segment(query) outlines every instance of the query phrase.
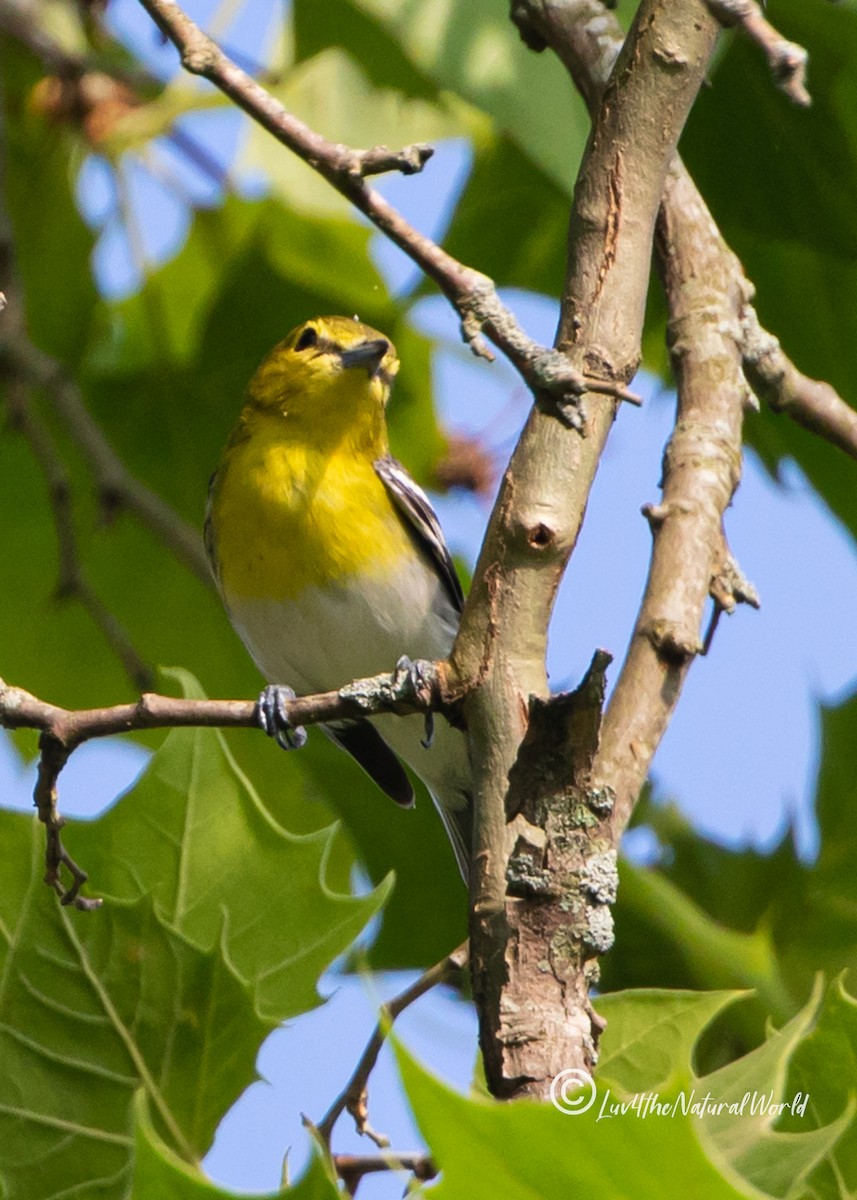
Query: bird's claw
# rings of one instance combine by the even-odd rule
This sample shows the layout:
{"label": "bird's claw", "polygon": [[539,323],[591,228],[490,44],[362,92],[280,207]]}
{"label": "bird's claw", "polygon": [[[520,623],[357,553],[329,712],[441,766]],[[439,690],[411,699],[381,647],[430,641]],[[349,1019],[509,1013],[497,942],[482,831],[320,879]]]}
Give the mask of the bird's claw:
{"label": "bird's claw", "polygon": [[301,749],[307,742],[307,733],[303,726],[295,726],[291,724],[288,717],[287,702],[296,698],[295,690],[283,685],[268,685],[260,694],[257,704],[257,717],[260,727],[285,750]]}
{"label": "bird's claw", "polygon": [[[425,676],[418,659],[416,663],[407,656],[401,656],[397,662],[394,677],[394,685],[402,696],[412,696],[417,698],[430,689],[430,685]],[[424,748],[429,749],[433,743],[434,737],[434,714],[430,710],[425,713],[424,737],[420,740]]]}

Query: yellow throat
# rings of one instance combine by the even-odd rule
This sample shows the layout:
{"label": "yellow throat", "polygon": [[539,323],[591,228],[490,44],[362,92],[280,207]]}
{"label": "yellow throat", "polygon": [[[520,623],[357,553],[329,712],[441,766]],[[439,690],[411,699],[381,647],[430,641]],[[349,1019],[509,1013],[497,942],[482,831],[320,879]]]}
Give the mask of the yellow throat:
{"label": "yellow throat", "polygon": [[207,525],[207,540],[225,599],[293,599],[309,586],[341,586],[354,576],[381,576],[393,572],[401,556],[409,551],[409,538],[372,464],[388,452],[385,408],[399,363],[393,346],[377,331],[349,317],[316,318],[297,328],[270,353],[251,380],[240,418],[230,437],[212,486]]}

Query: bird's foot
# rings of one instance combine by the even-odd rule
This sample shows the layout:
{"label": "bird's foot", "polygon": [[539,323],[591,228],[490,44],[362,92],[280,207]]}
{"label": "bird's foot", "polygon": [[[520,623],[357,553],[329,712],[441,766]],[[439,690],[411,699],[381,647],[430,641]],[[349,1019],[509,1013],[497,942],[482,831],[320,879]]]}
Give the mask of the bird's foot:
{"label": "bird's foot", "polygon": [[288,717],[287,702],[296,698],[295,690],[283,685],[268,685],[260,694],[257,704],[257,718],[259,724],[269,736],[274,738],[283,750],[293,750],[302,748],[308,739],[304,726],[295,726],[291,724]]}
{"label": "bird's foot", "polygon": [[[412,694],[416,697],[425,691],[430,685],[425,677],[421,660],[414,661],[407,656],[401,656],[397,662],[394,677],[394,685],[402,695]],[[424,735],[420,742],[424,748],[429,749],[434,741],[434,715],[433,711],[426,711],[424,719]]]}

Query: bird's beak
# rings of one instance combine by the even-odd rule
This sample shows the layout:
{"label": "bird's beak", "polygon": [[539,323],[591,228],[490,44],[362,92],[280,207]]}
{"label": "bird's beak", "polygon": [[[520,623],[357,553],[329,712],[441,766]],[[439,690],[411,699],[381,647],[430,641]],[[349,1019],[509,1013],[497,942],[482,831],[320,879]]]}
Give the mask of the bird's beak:
{"label": "bird's beak", "polygon": [[377,373],[385,356],[390,348],[389,342],[383,338],[366,341],[340,352],[340,358],[343,368],[349,368],[359,366],[367,366],[370,379]]}

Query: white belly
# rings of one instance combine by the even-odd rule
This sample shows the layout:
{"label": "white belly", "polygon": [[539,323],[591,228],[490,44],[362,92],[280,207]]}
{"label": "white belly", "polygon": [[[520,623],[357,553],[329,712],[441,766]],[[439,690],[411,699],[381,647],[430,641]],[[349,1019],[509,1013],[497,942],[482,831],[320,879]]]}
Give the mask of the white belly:
{"label": "white belly", "polygon": [[[457,620],[436,576],[419,560],[413,560],[391,579],[362,584],[360,589],[307,589],[295,600],[244,599],[226,598],[232,621],[267,682],[289,685],[299,694],[336,690],[352,680],[392,670],[400,657],[435,659],[447,657],[454,638]],[[424,718],[383,715],[373,719],[384,739],[424,782],[444,807],[462,808],[469,787],[470,773],[465,736],[438,717],[434,745],[427,751],[420,742],[424,731]]]}

